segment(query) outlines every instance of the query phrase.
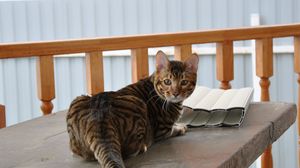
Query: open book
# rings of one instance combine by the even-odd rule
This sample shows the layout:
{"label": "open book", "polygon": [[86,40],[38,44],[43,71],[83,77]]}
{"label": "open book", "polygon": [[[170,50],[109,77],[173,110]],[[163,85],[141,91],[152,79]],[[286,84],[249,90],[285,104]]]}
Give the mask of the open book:
{"label": "open book", "polygon": [[253,88],[230,89],[228,90],[216,89],[212,89],[205,87],[197,86],[191,96],[183,102],[184,112],[178,123],[183,123],[189,126],[196,127],[204,126],[208,127],[225,126],[240,126],[244,118],[245,113],[252,98],[253,92]]}

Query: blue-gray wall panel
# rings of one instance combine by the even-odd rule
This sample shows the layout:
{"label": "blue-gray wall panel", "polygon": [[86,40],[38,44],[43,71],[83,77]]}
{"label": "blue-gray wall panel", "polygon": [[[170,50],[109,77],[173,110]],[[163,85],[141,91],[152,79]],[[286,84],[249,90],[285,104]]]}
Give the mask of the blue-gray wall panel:
{"label": "blue-gray wall panel", "polygon": [[[216,28],[250,26],[250,14],[259,13],[262,25],[269,24],[300,22],[300,0],[294,0],[199,0],[76,0],[39,0],[35,1],[0,1],[0,42],[30,41],[88,37],[169,32]],[[35,67],[36,57],[26,59],[8,59],[0,60],[0,103],[5,104],[7,111],[7,123],[10,125],[42,115],[39,109],[40,103],[37,97],[36,84],[36,71]],[[55,61],[56,98],[53,102],[55,111],[66,109],[72,99],[78,95],[86,93],[85,57],[57,57]],[[296,102],[297,98],[296,76],[293,72],[293,54],[278,54],[274,59],[274,75],[271,79],[271,100],[276,101]],[[105,90],[116,90],[130,83],[131,75],[130,56],[123,57],[104,57],[104,68]],[[295,124],[274,146],[274,167],[296,167],[297,159],[296,147],[297,143],[297,135]],[[235,78],[232,82],[232,87],[252,86],[252,66],[251,59],[250,54],[235,54]],[[200,59],[198,83],[210,87],[218,87],[220,83],[216,80],[215,55],[201,55]],[[274,45],[291,45],[292,39],[274,39]],[[155,57],[149,56],[149,71],[153,73],[155,65]],[[234,42],[235,46],[249,45],[252,43],[248,42]],[[196,45],[199,46],[215,46],[214,44]]]}

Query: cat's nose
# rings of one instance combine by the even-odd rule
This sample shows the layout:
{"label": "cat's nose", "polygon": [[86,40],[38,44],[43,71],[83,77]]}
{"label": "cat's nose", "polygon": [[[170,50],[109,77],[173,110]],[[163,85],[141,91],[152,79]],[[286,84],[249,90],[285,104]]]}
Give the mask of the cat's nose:
{"label": "cat's nose", "polygon": [[172,94],[174,95],[172,96],[176,97],[180,94],[177,92],[176,92]]}

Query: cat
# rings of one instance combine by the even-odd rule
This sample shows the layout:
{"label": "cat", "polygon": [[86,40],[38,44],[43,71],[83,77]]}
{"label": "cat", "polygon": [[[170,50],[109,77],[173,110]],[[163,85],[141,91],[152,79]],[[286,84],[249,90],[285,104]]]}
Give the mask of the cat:
{"label": "cat", "polygon": [[194,90],[196,84],[198,64],[198,58],[197,54],[192,54],[185,62],[177,61],[169,61],[167,55],[159,50],[156,55],[156,71],[150,76],[141,80],[136,83],[129,85],[115,92],[105,92],[92,96],[80,96],[74,99],[71,104],[66,117],[67,129],[70,140],[70,147],[73,153],[78,155],[87,160],[97,160],[102,168],[124,168],[125,166],[123,159],[143,153],[155,142],[175,136],[184,135],[187,130],[187,126],[175,124],[181,115],[183,100],[190,96]]}

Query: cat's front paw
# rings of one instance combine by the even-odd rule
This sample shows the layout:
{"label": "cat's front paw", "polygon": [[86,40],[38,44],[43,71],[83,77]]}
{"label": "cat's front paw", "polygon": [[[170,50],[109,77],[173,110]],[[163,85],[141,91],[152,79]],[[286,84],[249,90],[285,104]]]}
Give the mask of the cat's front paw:
{"label": "cat's front paw", "polygon": [[172,132],[173,136],[179,136],[184,135],[187,131],[187,126],[182,124],[177,124],[173,126],[173,134]]}
{"label": "cat's front paw", "polygon": [[187,131],[187,126],[185,125],[180,125],[179,127],[180,131],[180,135],[184,135]]}

